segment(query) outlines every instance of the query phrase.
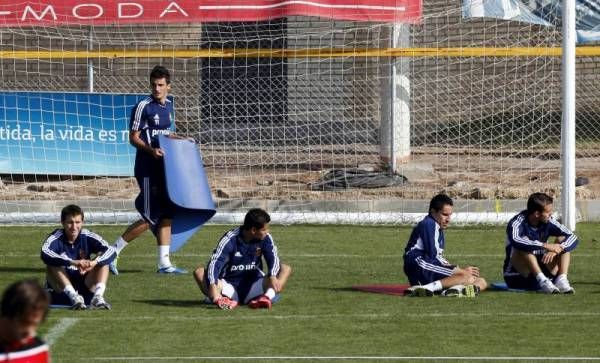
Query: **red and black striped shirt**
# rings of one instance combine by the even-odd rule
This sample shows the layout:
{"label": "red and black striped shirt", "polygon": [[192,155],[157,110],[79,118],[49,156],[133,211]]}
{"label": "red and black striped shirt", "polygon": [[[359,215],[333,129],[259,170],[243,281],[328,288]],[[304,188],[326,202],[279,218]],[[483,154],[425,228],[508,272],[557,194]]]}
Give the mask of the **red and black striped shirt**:
{"label": "red and black striped shirt", "polygon": [[10,343],[5,345],[0,342],[0,363],[46,363],[50,362],[49,346],[37,337],[33,337],[24,342],[26,343],[18,342]]}

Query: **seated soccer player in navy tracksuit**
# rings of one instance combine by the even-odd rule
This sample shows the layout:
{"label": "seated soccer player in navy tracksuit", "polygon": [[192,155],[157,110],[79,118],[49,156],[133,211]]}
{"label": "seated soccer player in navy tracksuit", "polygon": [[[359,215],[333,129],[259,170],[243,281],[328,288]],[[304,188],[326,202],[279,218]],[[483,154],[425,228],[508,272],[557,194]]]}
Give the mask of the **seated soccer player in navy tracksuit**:
{"label": "seated soccer player in navy tracksuit", "polygon": [[[194,277],[203,294],[221,309],[233,309],[239,304],[246,304],[252,308],[271,308],[272,300],[276,294],[282,291],[291,272],[290,266],[281,263],[278,254],[278,250],[269,231],[270,216],[266,211],[256,208],[248,211],[245,217],[243,225],[227,232],[218,243],[205,269],[202,265],[195,270]],[[263,272],[263,256],[267,266],[267,273]]]}
{"label": "seated soccer player in navy tracksuit", "polygon": [[[575,293],[567,278],[571,256],[571,252],[578,244],[577,236],[564,226],[552,218],[553,198],[544,193],[534,193],[528,198],[527,209],[521,212],[511,219],[507,225],[506,252],[503,269],[504,279],[509,288],[532,290],[540,290],[546,293]],[[555,237],[554,243],[548,243],[549,237]]]}
{"label": "seated soccer player in navy tracksuit", "polygon": [[63,227],[55,230],[44,241],[41,250],[41,258],[46,265],[46,277],[52,304],[71,305],[72,310],[86,310],[88,303],[92,309],[111,309],[111,305],[103,298],[109,273],[108,265],[116,256],[114,249],[98,235],[86,229],[82,228],[84,220],[84,213],[78,205],[68,205],[61,210],[61,223]]}
{"label": "seated soccer player in navy tracksuit", "polygon": [[476,295],[487,287],[487,282],[480,276],[478,267],[468,266],[463,268],[449,263],[443,256],[445,245],[444,229],[448,228],[453,208],[453,200],[445,194],[439,194],[431,199],[429,209],[429,214],[414,227],[406,247],[404,255],[404,271],[412,285],[407,291],[408,296],[433,296],[435,292],[441,291],[443,296],[463,296],[472,297]]}
{"label": "seated soccer player in navy tracksuit", "polygon": [[36,280],[23,280],[14,283],[7,287],[2,296],[0,318],[0,362],[29,363],[49,363],[50,357],[48,345],[37,335],[38,328],[48,314],[49,296]]}

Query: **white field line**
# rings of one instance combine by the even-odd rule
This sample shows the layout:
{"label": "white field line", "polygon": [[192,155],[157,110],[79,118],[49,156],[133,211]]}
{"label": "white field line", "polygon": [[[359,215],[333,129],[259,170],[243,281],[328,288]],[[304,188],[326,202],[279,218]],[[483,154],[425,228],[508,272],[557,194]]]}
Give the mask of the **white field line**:
{"label": "white field line", "polygon": [[[402,259],[402,254],[396,254],[374,255],[366,254],[286,254],[281,257],[296,258],[385,258]],[[445,254],[446,257],[459,258],[496,258],[500,257],[504,258],[505,254]],[[23,254],[7,252],[3,255],[0,258],[39,258],[39,254]],[[121,257],[126,259],[133,258],[156,258],[156,254],[128,254],[125,252]],[[180,257],[210,257],[210,254],[173,253],[173,256]],[[574,257],[577,258],[599,258],[600,254],[579,254]]]}
{"label": "white field line", "polygon": [[[230,315],[222,316],[173,316],[165,315],[160,317],[160,321],[234,321],[247,320],[251,321],[256,320],[260,321],[269,319],[274,320],[303,320],[346,319],[388,319],[393,315],[389,314],[330,314],[300,315],[296,314],[292,315],[284,315],[258,314],[260,315],[240,316],[234,316]],[[138,321],[157,320],[157,316],[112,316],[108,315],[103,317],[96,317],[82,318],[86,321]]]}
{"label": "white field line", "polygon": [[[217,316],[171,316],[165,315],[160,317],[161,321],[233,321],[293,320],[321,320],[344,319],[353,320],[357,319],[376,320],[395,318],[413,318],[411,319],[454,317],[476,318],[489,317],[513,318],[532,317],[557,318],[573,317],[596,317],[600,316],[600,312],[521,312],[494,312],[492,313],[423,313],[389,314],[385,313],[381,314],[328,314],[300,315],[296,314],[292,315],[277,315],[265,314],[242,316],[237,315]],[[81,318],[86,321],[141,321],[156,320],[157,316],[112,316]]]}
{"label": "white field line", "polygon": [[82,358],[82,360],[92,360],[101,361],[105,360],[136,361],[147,360],[151,361],[168,360],[191,360],[195,361],[216,360],[302,360],[306,360],[310,361],[321,360],[329,361],[336,360],[364,360],[371,361],[375,360],[388,361],[442,360],[463,361],[469,360],[484,361],[593,361],[600,360],[600,357],[572,357],[558,356],[560,357],[526,356],[177,356],[159,357],[155,356],[139,357],[90,357]]}
{"label": "white field line", "polygon": [[66,333],[67,330],[77,323],[81,319],[77,318],[61,318],[48,332],[45,339],[50,347],[51,346]]}

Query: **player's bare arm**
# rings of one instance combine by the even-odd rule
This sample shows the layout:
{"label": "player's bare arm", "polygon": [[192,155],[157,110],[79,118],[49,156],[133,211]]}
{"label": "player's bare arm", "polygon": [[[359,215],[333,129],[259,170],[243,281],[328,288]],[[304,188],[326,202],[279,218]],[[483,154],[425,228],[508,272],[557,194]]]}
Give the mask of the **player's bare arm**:
{"label": "player's bare arm", "polygon": [[543,246],[543,248],[550,252],[554,252],[554,253],[558,254],[562,253],[564,249],[563,248],[560,244],[552,243],[544,243]]}
{"label": "player's bare arm", "polygon": [[161,158],[164,154],[161,148],[154,148],[147,144],[142,140],[140,136],[141,132],[139,129],[135,131],[130,131],[129,138],[131,146],[132,145],[138,149],[143,151],[151,155],[157,159]]}

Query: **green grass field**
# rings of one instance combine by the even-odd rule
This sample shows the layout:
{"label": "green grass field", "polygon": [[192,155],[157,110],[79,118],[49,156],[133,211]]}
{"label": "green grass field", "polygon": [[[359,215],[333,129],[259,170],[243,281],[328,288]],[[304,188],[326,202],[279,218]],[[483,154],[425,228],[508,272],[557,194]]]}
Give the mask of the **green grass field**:
{"label": "green grass field", "polygon": [[[305,361],[424,361],[565,360],[575,358],[600,359],[600,274],[597,265],[600,254],[595,235],[598,225],[580,224],[577,230],[581,243],[574,253],[570,277],[577,294],[552,296],[533,293],[486,292],[474,299],[446,298],[411,298],[364,293],[350,290],[351,285],[374,283],[405,283],[401,255],[411,227],[363,226],[273,226],[272,231],[283,262],[292,266],[293,273],[282,299],[269,311],[241,307],[231,311],[222,311],[201,303],[202,298],[191,275],[165,276],[155,274],[156,248],[149,232],[125,249],[118,264],[122,275],[110,278],[106,296],[113,306],[113,311],[82,311],[52,310],[42,329],[51,345],[54,362],[100,362]],[[446,234],[446,255],[452,263],[478,265],[487,281],[501,281],[504,240],[504,227],[451,227]],[[0,286],[3,290],[13,280],[29,277],[43,278],[44,265],[38,256],[41,242],[52,227],[1,227]],[[229,226],[207,226],[171,259],[180,266],[190,270],[206,262],[218,239]],[[123,230],[124,226],[87,226],[112,242]]]}

